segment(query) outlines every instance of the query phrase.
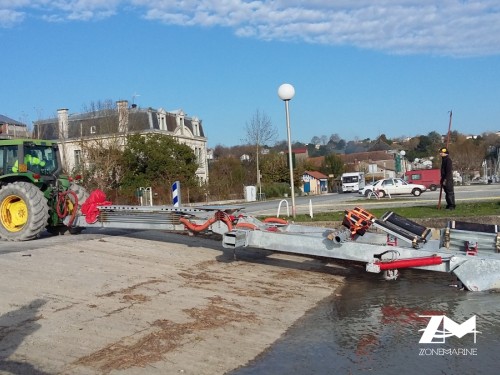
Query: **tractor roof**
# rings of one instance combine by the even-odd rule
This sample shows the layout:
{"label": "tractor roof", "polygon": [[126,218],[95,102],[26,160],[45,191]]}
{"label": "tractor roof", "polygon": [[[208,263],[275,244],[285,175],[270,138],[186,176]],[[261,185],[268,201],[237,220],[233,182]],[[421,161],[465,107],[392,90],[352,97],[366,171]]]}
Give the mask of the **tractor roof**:
{"label": "tractor roof", "polygon": [[52,146],[52,145],[57,143],[58,142],[48,140],[30,139],[20,138],[16,138],[18,139],[0,139],[0,146],[13,145],[18,145],[26,143],[29,143],[40,146]]}

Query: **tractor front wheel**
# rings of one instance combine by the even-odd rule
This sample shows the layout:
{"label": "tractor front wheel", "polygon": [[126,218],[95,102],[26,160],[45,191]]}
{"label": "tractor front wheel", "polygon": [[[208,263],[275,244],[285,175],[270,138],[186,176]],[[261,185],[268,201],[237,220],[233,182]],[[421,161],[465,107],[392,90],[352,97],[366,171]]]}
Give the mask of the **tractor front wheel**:
{"label": "tractor front wheel", "polygon": [[12,241],[24,241],[36,238],[45,228],[49,215],[49,207],[43,193],[33,184],[27,182],[17,181],[19,182],[9,183],[0,189],[0,238]]}

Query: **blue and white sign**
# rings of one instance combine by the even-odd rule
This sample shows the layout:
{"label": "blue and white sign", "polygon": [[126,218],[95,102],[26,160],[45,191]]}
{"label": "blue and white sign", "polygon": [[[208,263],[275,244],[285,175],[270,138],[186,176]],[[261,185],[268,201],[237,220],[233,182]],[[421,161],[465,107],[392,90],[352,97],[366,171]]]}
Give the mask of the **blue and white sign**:
{"label": "blue and white sign", "polygon": [[180,183],[179,181],[175,181],[172,185],[172,194],[173,206],[175,207],[179,207],[181,203]]}

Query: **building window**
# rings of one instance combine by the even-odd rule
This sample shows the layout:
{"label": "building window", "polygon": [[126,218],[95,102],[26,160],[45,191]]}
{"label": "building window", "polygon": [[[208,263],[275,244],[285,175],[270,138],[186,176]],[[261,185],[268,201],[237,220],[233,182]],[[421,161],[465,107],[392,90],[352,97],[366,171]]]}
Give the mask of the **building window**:
{"label": "building window", "polygon": [[203,158],[203,153],[202,148],[196,147],[195,150],[195,154],[197,163],[199,167],[200,168],[204,168],[205,164],[205,160]]}
{"label": "building window", "polygon": [[81,150],[74,150],[74,156],[75,164],[75,168],[78,168],[81,164]]}
{"label": "building window", "polygon": [[96,134],[96,126],[90,126],[90,134]]}

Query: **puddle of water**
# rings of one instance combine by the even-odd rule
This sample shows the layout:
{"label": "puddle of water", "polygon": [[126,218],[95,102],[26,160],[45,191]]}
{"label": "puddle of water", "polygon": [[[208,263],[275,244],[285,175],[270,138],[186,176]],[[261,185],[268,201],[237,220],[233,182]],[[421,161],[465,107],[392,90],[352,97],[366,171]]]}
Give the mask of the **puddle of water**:
{"label": "puddle of water", "polygon": [[[453,280],[449,275],[432,272],[405,270],[397,281],[385,282],[377,275],[362,273],[350,277],[338,295],[327,298],[300,320],[266,352],[244,367],[233,371],[230,375],[267,374],[392,374],[412,373],[427,374],[433,373],[446,374],[496,374],[498,370],[498,355],[500,331],[500,293],[482,292],[465,292],[449,286]],[[446,338],[444,343],[419,344],[421,337],[430,319],[421,315],[444,316],[460,325],[476,315],[476,343],[472,332],[460,338],[454,336]]]}

